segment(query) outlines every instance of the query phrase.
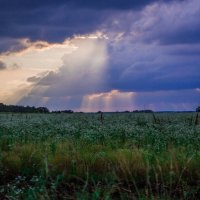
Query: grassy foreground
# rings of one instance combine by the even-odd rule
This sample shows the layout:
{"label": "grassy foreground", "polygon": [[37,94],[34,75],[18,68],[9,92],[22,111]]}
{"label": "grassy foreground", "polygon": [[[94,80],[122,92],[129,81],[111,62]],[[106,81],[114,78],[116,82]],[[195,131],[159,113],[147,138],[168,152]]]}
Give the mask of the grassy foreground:
{"label": "grassy foreground", "polygon": [[0,199],[142,199],[199,199],[200,193],[200,129],[199,120],[195,113],[172,113],[152,114],[128,113],[104,114],[103,122],[98,114],[0,114]]}

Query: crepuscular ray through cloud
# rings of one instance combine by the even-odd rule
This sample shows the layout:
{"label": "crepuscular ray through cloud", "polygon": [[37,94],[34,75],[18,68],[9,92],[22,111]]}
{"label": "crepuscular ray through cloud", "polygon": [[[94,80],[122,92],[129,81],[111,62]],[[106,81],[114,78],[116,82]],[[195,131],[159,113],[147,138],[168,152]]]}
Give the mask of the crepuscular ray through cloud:
{"label": "crepuscular ray through cloud", "polygon": [[[31,77],[27,80],[33,82],[33,87],[29,94],[22,98],[19,102],[19,104],[38,104],[38,105],[43,104],[43,99],[49,99],[44,101],[48,106],[52,100],[56,98],[60,100],[60,108],[67,106],[73,107],[73,100],[70,105],[68,100],[78,99],[81,103],[83,95],[102,91],[106,90],[107,84],[106,74],[107,58],[107,48],[105,38],[90,35],[88,36],[81,36],[73,38],[71,41],[76,48],[72,53],[63,55],[62,60],[63,64],[55,71],[51,71],[45,75],[41,77]],[[49,107],[54,108],[54,104]]]}
{"label": "crepuscular ray through cloud", "polygon": [[[111,5],[110,1],[96,4],[89,1],[84,4],[59,2],[59,6],[54,5],[58,12],[54,10],[53,4],[48,5],[52,8],[48,11],[39,4],[33,4],[37,9],[32,11],[39,15],[42,11],[46,14],[41,21],[36,18],[37,32],[30,27],[23,32],[16,28],[18,36],[14,37],[14,31],[6,36],[0,32],[0,37],[4,38],[0,43],[1,59],[0,81],[5,87],[0,86],[1,91],[0,98],[6,101],[1,94],[12,94],[21,84],[28,87],[24,95],[20,91],[20,104],[41,105],[54,109],[72,109],[76,110],[85,108],[87,110],[97,108],[105,109],[96,102],[107,107],[103,100],[105,96],[112,93],[112,103],[118,95],[113,95],[113,91],[118,91],[119,95],[134,94],[131,101],[119,100],[130,106],[130,110],[147,107],[156,110],[194,110],[200,100],[198,89],[200,85],[200,55],[200,21],[200,0],[146,1],[133,1],[126,0],[123,5],[120,1],[115,5]],[[23,22],[17,21],[16,24],[27,25],[27,21],[32,22],[27,19]],[[109,103],[113,110],[125,110],[115,107]],[[50,19],[50,25],[42,24]],[[69,9],[77,8],[75,13]],[[72,18],[67,18],[65,13],[69,14]],[[82,13],[82,18],[78,17],[78,13]],[[53,26],[54,21],[60,22]],[[10,27],[14,28],[12,24],[8,23]]]}
{"label": "crepuscular ray through cloud", "polygon": [[129,111],[134,109],[133,105],[135,93],[133,92],[121,92],[117,90],[111,90],[113,91],[103,93],[99,93],[95,94],[85,95],[83,98],[82,104],[80,110],[82,110],[88,112],[97,112],[98,110],[106,112],[119,111],[123,111],[127,110]]}

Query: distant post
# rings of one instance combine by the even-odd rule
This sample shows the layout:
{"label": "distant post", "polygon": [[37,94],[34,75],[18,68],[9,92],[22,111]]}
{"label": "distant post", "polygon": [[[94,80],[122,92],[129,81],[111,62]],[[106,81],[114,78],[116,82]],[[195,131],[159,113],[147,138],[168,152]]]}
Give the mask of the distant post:
{"label": "distant post", "polygon": [[196,112],[197,112],[195,119],[195,125],[198,125],[198,119],[200,110],[200,106],[196,108]]}
{"label": "distant post", "polygon": [[100,112],[100,121],[103,125],[103,112],[102,111],[98,111],[99,114]]}

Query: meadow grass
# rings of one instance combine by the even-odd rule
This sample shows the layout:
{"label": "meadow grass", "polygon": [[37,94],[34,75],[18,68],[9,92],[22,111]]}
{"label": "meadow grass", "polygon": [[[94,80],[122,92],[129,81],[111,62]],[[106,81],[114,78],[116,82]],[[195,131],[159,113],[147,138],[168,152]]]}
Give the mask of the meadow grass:
{"label": "meadow grass", "polygon": [[200,127],[195,113],[184,113],[140,114],[128,113],[104,114],[103,123],[100,114],[76,114],[0,114],[0,195],[2,199],[198,199],[200,192]]}

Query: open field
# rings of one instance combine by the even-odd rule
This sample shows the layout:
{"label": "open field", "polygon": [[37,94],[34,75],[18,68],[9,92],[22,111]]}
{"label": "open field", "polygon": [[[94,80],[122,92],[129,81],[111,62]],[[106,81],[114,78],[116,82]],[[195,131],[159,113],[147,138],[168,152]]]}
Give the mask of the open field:
{"label": "open field", "polygon": [[198,199],[200,195],[200,119],[198,119],[196,113],[123,113],[103,114],[103,120],[100,119],[100,114],[85,114],[81,113],[67,114],[20,114],[4,113],[0,115],[0,199],[95,199],[190,199]]}

